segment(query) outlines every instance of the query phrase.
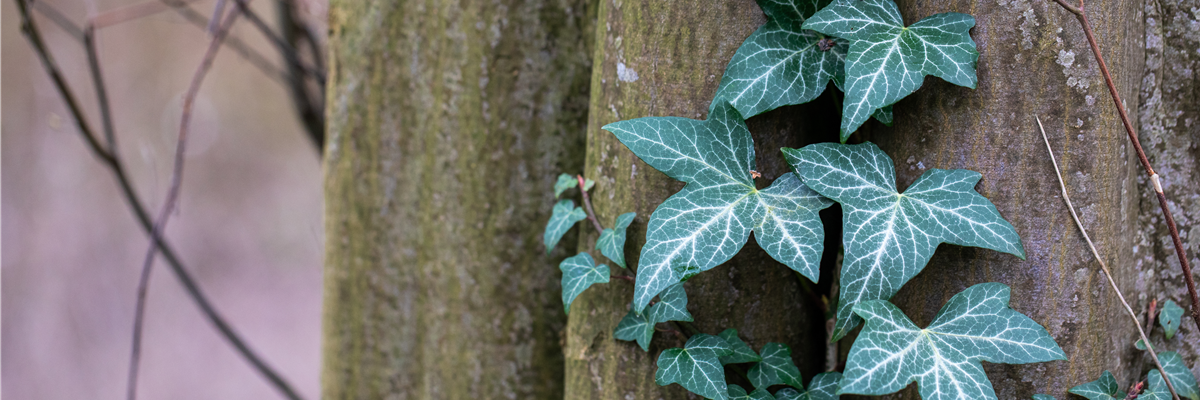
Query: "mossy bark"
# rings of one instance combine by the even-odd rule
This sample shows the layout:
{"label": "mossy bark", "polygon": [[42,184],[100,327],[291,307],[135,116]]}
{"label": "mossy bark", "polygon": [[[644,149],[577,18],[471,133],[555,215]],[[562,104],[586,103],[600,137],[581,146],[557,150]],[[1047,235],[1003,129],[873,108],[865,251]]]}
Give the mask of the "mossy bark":
{"label": "mossy bark", "polygon": [[560,398],[563,390],[561,334],[566,322],[559,296],[557,262],[568,254],[562,248],[547,255],[540,238],[554,198],[551,188],[559,171],[576,171],[582,167],[589,82],[592,26],[586,1],[352,1],[332,1],[330,12],[329,136],[326,157],[326,232],[323,397],[331,399],[427,399]]}
{"label": "mossy bark", "polygon": [[[975,170],[984,176],[976,190],[991,200],[1022,236],[1027,260],[987,250],[943,244],[925,269],[892,299],[923,327],[951,296],[969,286],[984,282],[1001,282],[1012,287],[1012,307],[1045,326],[1070,360],[1017,366],[984,364],[1000,399],[1017,399],[1043,392],[1064,399],[1068,388],[1094,379],[1107,368],[1123,383],[1133,383],[1138,353],[1132,346],[1137,332],[1089,252],[1064,203],[1034,116],[1041,117],[1064,173],[1070,194],[1086,227],[1125,293],[1133,293],[1137,276],[1133,263],[1134,227],[1137,222],[1139,187],[1135,178],[1139,168],[1083,32],[1074,17],[1051,1],[1017,1],[994,3],[952,0],[898,2],[908,23],[938,12],[952,11],[972,14],[978,22],[972,33],[980,52],[977,89],[958,87],[930,77],[921,89],[896,105],[895,129],[872,123],[861,137],[879,144],[895,161],[899,184],[903,189],[930,168]],[[1128,1],[1089,2],[1087,11],[1118,88],[1128,103],[1136,101],[1140,70],[1143,62],[1141,4]],[[920,398],[912,387],[890,398]]]}
{"label": "mossy bark", "polygon": [[[646,224],[656,206],[683,187],[681,182],[674,181],[639,160],[610,133],[599,128],[610,122],[648,116],[672,116],[703,119],[728,61],[745,38],[766,21],[763,14],[752,0],[717,2],[704,1],[602,0],[599,5],[588,129],[588,152],[584,175],[598,181],[592,195],[599,220],[607,226],[621,213],[633,211],[639,214],[629,231],[625,254],[630,265],[636,268],[639,250],[645,242]],[[797,274],[769,257],[751,240],[734,259],[710,271],[700,273],[685,284],[697,330],[714,335],[729,327],[738,329],[743,339],[756,349],[770,341],[790,344],[795,359],[808,377],[821,370],[824,359],[824,319],[811,290],[806,291]],[[654,381],[658,353],[667,348],[683,346],[683,340],[673,335],[658,333],[647,354],[634,343],[614,340],[611,333],[629,308],[634,285],[616,280],[609,284],[594,286],[573,302],[567,331],[565,399],[687,399],[687,394],[678,384],[660,388]],[[796,147],[818,139],[805,132],[825,132],[836,136],[836,121],[820,129],[792,115],[834,111],[827,100],[808,107],[787,107],[749,121],[758,152],[757,164],[764,176],[758,183],[764,185],[788,170],[779,150],[781,146]],[[597,235],[590,229],[579,240],[581,251],[592,251]]]}

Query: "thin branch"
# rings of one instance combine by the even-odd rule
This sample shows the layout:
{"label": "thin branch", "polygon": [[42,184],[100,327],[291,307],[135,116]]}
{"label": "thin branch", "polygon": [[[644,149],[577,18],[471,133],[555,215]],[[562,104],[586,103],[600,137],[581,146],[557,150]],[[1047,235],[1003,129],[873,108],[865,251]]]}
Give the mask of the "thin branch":
{"label": "thin branch", "polygon": [[588,219],[592,222],[597,232],[602,234],[604,229],[595,216],[590,200],[587,189],[585,186],[585,180],[581,175],[577,175],[578,186],[582,195],[583,202],[588,215]]}
{"label": "thin branch", "polygon": [[1172,238],[1175,249],[1192,303],[1191,314],[1196,324],[1200,327],[1200,295],[1198,295],[1192,271],[1182,242],[1162,188],[1159,175],[1153,169],[1142,147],[1112,78],[1085,13],[1083,0],[1079,0],[1078,8],[1069,6],[1064,0],[1054,0],[1065,9],[1074,14],[1080,23],[1096,60],[1099,65],[1112,99],[1128,136],[1144,169],[1152,182],[1158,201]]}
{"label": "thin branch", "polygon": [[[42,66],[50,77],[56,89],[71,113],[82,136],[91,151],[111,170],[121,189],[122,193],[142,228],[148,235],[153,233],[153,223],[146,208],[138,198],[121,160],[106,150],[95,137],[94,131],[80,108],[73,92],[67,84],[47,48],[29,10],[29,3],[23,0],[15,0],[20,13],[22,30],[42,62]],[[184,287],[185,291],[207,319],[216,327],[221,336],[261,374],[279,390],[292,399],[300,399],[293,388],[263,361],[233,329],[203,293],[198,284],[185,267],[175,251],[165,239],[160,236],[151,235],[174,274]]]}
{"label": "thin branch", "polygon": [[[325,136],[324,85],[310,85],[307,76],[297,63],[287,63],[288,81],[287,85],[291,92],[292,103],[302,122],[307,135],[319,153],[323,153]],[[321,61],[325,56],[318,50],[319,46],[307,24],[303,23],[295,3],[291,1],[277,1],[276,6],[278,21],[282,34],[289,45],[288,47],[278,47],[284,59],[299,59],[299,55],[295,54],[301,41],[307,41],[316,70],[325,70]],[[318,92],[316,96],[310,94],[310,90],[316,87]]]}
{"label": "thin branch", "polygon": [[105,138],[108,152],[116,158],[118,153],[115,136],[115,130],[113,121],[111,108],[104,79],[100,69],[99,58],[95,41],[95,31],[93,27],[89,25],[84,32],[83,38],[88,58],[89,68],[94,86],[101,115]]}
{"label": "thin branch", "polygon": [[[218,27],[185,95],[182,107],[181,122],[177,142],[172,176],[166,198],[152,230],[152,237],[162,237],[172,212],[175,208],[181,187],[184,162],[184,156],[189,135],[189,126],[192,108],[200,87],[212,64],[224,38],[240,14],[237,10],[233,10]],[[157,241],[151,240],[145,255],[138,286],[131,355],[128,375],[127,400],[136,400],[137,381],[140,362],[141,343],[147,292],[154,259],[158,249]]]}
{"label": "thin branch", "polygon": [[625,275],[610,275],[610,278],[616,279],[633,283],[634,283],[636,278]]}
{"label": "thin branch", "polygon": [[59,27],[78,40],[83,41],[84,37],[83,28],[73,22],[61,12],[51,5],[43,1],[30,2],[35,9],[44,15],[52,22],[59,26]]}
{"label": "thin branch", "polygon": [[[1060,185],[1063,198],[1072,217],[1083,236],[1092,254],[1100,265],[1103,272],[1120,301],[1133,321],[1133,325],[1137,328],[1139,335],[1158,370],[1166,377],[1170,376],[1164,370],[1150,341],[1141,326],[1141,322],[1123,295],[1116,283],[1107,265],[1096,249],[1086,230],[1083,226],[1070,200],[1062,175],[1039,117],[1035,116],[1056,173]],[[1179,399],[1169,379],[1164,379],[1170,392],[1175,400]]]}
{"label": "thin branch", "polygon": [[326,83],[326,76],[324,71],[317,70],[305,64],[301,61],[295,48],[276,34],[266,24],[249,6],[247,0],[236,0],[238,7],[249,21],[284,54],[286,61],[295,66],[316,79],[318,83],[323,87]]}

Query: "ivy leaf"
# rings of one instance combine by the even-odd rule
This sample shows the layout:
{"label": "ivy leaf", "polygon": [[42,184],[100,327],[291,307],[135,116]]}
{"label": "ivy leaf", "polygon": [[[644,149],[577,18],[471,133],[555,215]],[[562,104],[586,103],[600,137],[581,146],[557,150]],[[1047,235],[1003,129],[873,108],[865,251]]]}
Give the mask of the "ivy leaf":
{"label": "ivy leaf", "polygon": [[626,231],[628,227],[636,217],[636,213],[630,212],[621,215],[617,217],[616,222],[613,228],[607,228],[603,230],[597,242],[596,247],[606,257],[622,268],[627,268],[625,262],[624,247],[626,240]]}
{"label": "ivy leaf", "polygon": [[1044,394],[1035,394],[1032,396],[1032,400],[1057,400],[1052,396]]}
{"label": "ivy leaf", "polygon": [[729,328],[717,335],[731,345],[733,352],[731,355],[721,357],[719,361],[723,364],[731,364],[755,362],[762,361],[762,358],[743,341],[738,336],[737,330],[733,328]]}
{"label": "ivy leaf", "polygon": [[672,321],[693,321],[693,317],[687,310],[687,298],[682,282],[671,286],[659,295],[660,301],[649,308],[649,319],[654,323],[658,323]]}
{"label": "ivy leaf", "polygon": [[648,314],[640,314],[630,310],[618,324],[614,332],[614,338],[619,340],[630,341],[636,341],[639,346],[645,351],[649,351],[649,345],[654,333],[654,324],[649,321]]}
{"label": "ivy leaf", "polygon": [[[1162,352],[1157,355],[1164,370],[1171,382],[1180,397],[1195,400],[1200,400],[1200,388],[1195,377],[1191,372],[1180,355],[1175,352]],[[1150,389],[1155,389],[1153,374],[1159,374],[1161,383],[1161,374],[1156,370],[1152,370],[1150,380]],[[1165,398],[1170,398],[1169,390],[1166,387],[1165,382],[1163,382],[1161,391],[1167,393]]]}
{"label": "ivy leaf", "polygon": [[853,306],[861,301],[890,299],[900,287],[923,269],[940,243],[988,248],[1024,258],[1024,250],[1015,229],[1000,215],[993,204],[973,190],[981,175],[974,171],[930,169],[918,179],[902,194],[896,191],[894,164],[889,156],[872,143],[853,145],[821,143],[798,149],[782,149],[793,170],[802,172],[805,183],[817,192],[842,204],[843,211],[845,259],[841,274],[836,326],[832,339],[837,341],[862,321],[851,312]]}
{"label": "ivy leaf", "polygon": [[714,400],[728,400],[728,391],[722,365],[719,361],[719,357],[731,354],[732,350],[728,343],[718,337],[705,334],[697,334],[689,339],[683,348],[674,348],[663,351],[657,361],[658,370],[655,375],[656,383],[661,386],[677,383],[695,394]]}
{"label": "ivy leaf", "polygon": [[767,189],[757,190],[749,172],[755,169],[753,142],[742,118],[728,103],[722,101],[712,110],[706,122],[676,117],[650,117],[617,122],[602,127],[612,133],[635,154],[651,166],[673,178],[688,183],[683,189],[658,206],[648,222],[647,242],[641,251],[633,304],[635,310],[643,310],[654,296],[669,286],[727,261],[744,245],[752,231],[757,231],[757,241],[773,257],[814,281],[818,279],[819,261],[823,243],[823,229],[817,212],[833,203],[810,190],[793,174],[783,174]]}
{"label": "ivy leaf", "polygon": [[554,186],[555,194],[556,198],[560,196],[562,192],[568,189],[576,187],[578,183],[576,179],[572,176],[564,173],[559,176]]}
{"label": "ivy leaf", "polygon": [[660,301],[651,306],[646,313],[640,314],[631,309],[619,323],[614,333],[614,338],[627,341],[636,341],[644,351],[649,351],[648,347],[655,331],[655,324],[672,321],[693,321],[693,317],[687,310],[687,299],[683,284],[679,283],[670,287],[659,295]]}
{"label": "ivy leaf", "polygon": [[826,37],[816,31],[800,29],[804,21],[830,2],[830,0],[759,0],[758,4],[768,18],[768,22],[748,37],[739,48],[727,66],[715,96],[714,107],[724,98],[747,118],[782,106],[809,102],[821,94],[834,76],[843,74],[843,66],[848,42]]}
{"label": "ivy leaf", "polygon": [[1125,393],[1121,391],[1115,377],[1107,369],[1097,380],[1073,387],[1067,392],[1084,397],[1090,400],[1122,400],[1126,397]]}
{"label": "ivy leaf", "polygon": [[765,345],[760,351],[762,361],[754,365],[748,372],[748,378],[756,388],[767,388],[773,385],[783,384],[799,389],[804,389],[802,377],[791,356],[791,350],[787,345],[773,342]]}
{"label": "ivy leaf", "polygon": [[586,218],[586,212],[580,207],[576,207],[573,201],[567,199],[559,201],[553,208],[551,217],[547,224],[543,239],[548,253],[555,247],[565,233],[577,222]]}
{"label": "ivy leaf", "polygon": [[896,102],[921,86],[926,75],[934,75],[956,85],[975,88],[976,82],[975,66],[979,55],[968,31],[976,24],[974,18],[966,14],[954,13],[935,14],[906,28],[896,5],[892,0],[839,0],[815,14],[803,23],[803,28],[850,40],[846,64],[846,100],[843,105],[843,116],[841,134],[843,143],[875,110]]}
{"label": "ivy leaf", "polygon": [[893,126],[894,121],[893,112],[893,105],[889,105],[882,108],[876,110],[871,116],[882,123],[887,126]]}
{"label": "ivy leaf", "polygon": [[854,343],[848,356],[840,393],[879,395],[896,392],[916,380],[922,398],[926,400],[971,399],[997,399],[992,386],[979,362],[1018,364],[1066,359],[1064,354],[1044,328],[1029,318],[1009,308],[1010,292],[1008,287],[999,283],[984,283],[970,287],[950,299],[927,328],[919,329],[893,304],[880,300],[860,302],[854,306],[854,312],[866,319],[866,325]]}
{"label": "ivy leaf", "polygon": [[782,389],[776,393],[776,400],[837,400],[839,396],[837,393],[839,386],[839,382],[842,378],[842,374],[837,372],[827,372],[816,375],[810,383],[809,388],[806,392],[802,393],[792,388],[786,388]]}
{"label": "ivy leaf", "polygon": [[587,253],[580,253],[561,262],[559,267],[563,274],[561,283],[562,287],[562,298],[564,305],[565,313],[569,314],[570,305],[575,298],[594,283],[609,283],[610,269],[604,265],[596,265],[592,257]]}
{"label": "ivy leaf", "polygon": [[1164,334],[1167,339],[1171,339],[1180,327],[1181,319],[1185,311],[1172,300],[1166,300],[1159,315],[1159,323],[1164,330]]}
{"label": "ivy leaf", "polygon": [[[1198,389],[1197,381],[1177,352],[1161,352],[1158,356],[1163,368],[1179,396],[1183,398],[1194,400],[1200,400],[1200,389]],[[1155,368],[1148,373],[1148,388],[1137,398],[1141,400],[1167,400],[1172,398],[1162,374]]]}
{"label": "ivy leaf", "polygon": [[763,388],[756,389],[752,392],[748,393],[741,386],[735,385],[729,385],[728,390],[729,400],[776,400],[776,397],[772,396],[768,391]]}

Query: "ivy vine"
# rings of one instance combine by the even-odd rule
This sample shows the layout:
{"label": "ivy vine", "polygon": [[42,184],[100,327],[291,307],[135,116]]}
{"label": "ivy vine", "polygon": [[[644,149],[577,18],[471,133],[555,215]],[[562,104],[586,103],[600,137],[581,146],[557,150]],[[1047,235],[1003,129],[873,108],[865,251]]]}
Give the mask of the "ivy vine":
{"label": "ivy vine", "polygon": [[[1024,248],[1013,226],[974,187],[982,177],[975,171],[930,169],[902,192],[897,190],[893,159],[872,143],[843,144],[871,116],[890,126],[892,104],[919,89],[927,74],[974,89],[977,48],[969,33],[975,18],[959,13],[936,14],[906,27],[893,0],[758,0],[769,21],[746,39],[727,66],[705,121],[673,117],[643,117],[602,126],[648,165],[687,185],[651,213],[636,273],[624,267],[625,232],[636,214],[618,215],[612,228],[603,228],[592,213],[587,194],[595,182],[563,173],[555,185],[555,198],[574,187],[580,189],[587,211],[565,198],[555,205],[544,236],[548,252],[575,223],[590,218],[601,234],[595,248],[624,272],[611,276],[636,282],[631,307],[612,335],[615,339],[635,342],[646,352],[656,331],[674,332],[688,339],[683,347],[664,350],[657,360],[656,382],[660,385],[676,384],[709,399],[834,399],[843,394],[884,395],[916,382],[923,399],[996,399],[995,393],[979,362],[1021,364],[1067,359],[1045,328],[1009,307],[1010,289],[1001,283],[980,283],[952,296],[928,327],[919,328],[889,300],[902,286],[923,269],[941,243],[984,248],[1025,258]],[[818,212],[837,202],[842,209],[844,260],[832,340],[838,340],[866,321],[848,354],[844,371],[818,374],[806,386],[787,345],[771,342],[754,352],[731,327],[717,335],[655,328],[664,323],[692,328],[683,281],[730,260],[752,235],[770,256],[816,283],[825,234]],[[844,92],[840,142],[780,149],[793,171],[780,176],[764,189],[757,189],[754,143],[744,119],[779,107],[812,101],[830,86]],[[561,262],[564,309],[590,285],[608,282],[613,271],[584,252]],[[1196,382],[1177,353],[1160,353],[1169,380],[1184,397],[1200,400]],[[1108,371],[1100,379],[1069,390],[1093,400],[1125,398]],[[1169,340],[1178,328],[1183,309],[1169,302],[1159,320]],[[1161,373],[1152,370],[1142,399],[1170,399]],[[724,365],[748,365],[749,388],[727,384]]]}

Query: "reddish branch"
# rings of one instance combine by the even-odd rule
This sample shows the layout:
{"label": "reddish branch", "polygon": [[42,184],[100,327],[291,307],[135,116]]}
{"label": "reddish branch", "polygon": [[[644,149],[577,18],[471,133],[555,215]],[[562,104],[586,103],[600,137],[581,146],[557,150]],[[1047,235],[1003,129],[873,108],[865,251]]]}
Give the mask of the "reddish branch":
{"label": "reddish branch", "polygon": [[584,179],[581,175],[577,175],[578,184],[582,195],[583,202],[588,215],[588,218],[593,224],[598,233],[603,233],[603,227],[598,221],[593,210],[585,183]]}
{"label": "reddish branch", "polygon": [[1075,15],[1082,27],[1095,58],[1099,65],[1109,91],[1129,139],[1133,145],[1139,160],[1151,181],[1161,209],[1166,221],[1185,280],[1192,304],[1190,312],[1198,327],[1200,327],[1200,296],[1198,296],[1191,268],[1182,242],[1162,188],[1159,176],[1154,170],[1145,154],[1129,118],[1126,110],[1110,74],[1084,10],[1085,6],[1083,0],[1079,0],[1078,6],[1072,6],[1064,0],[1054,0],[1063,8]]}

